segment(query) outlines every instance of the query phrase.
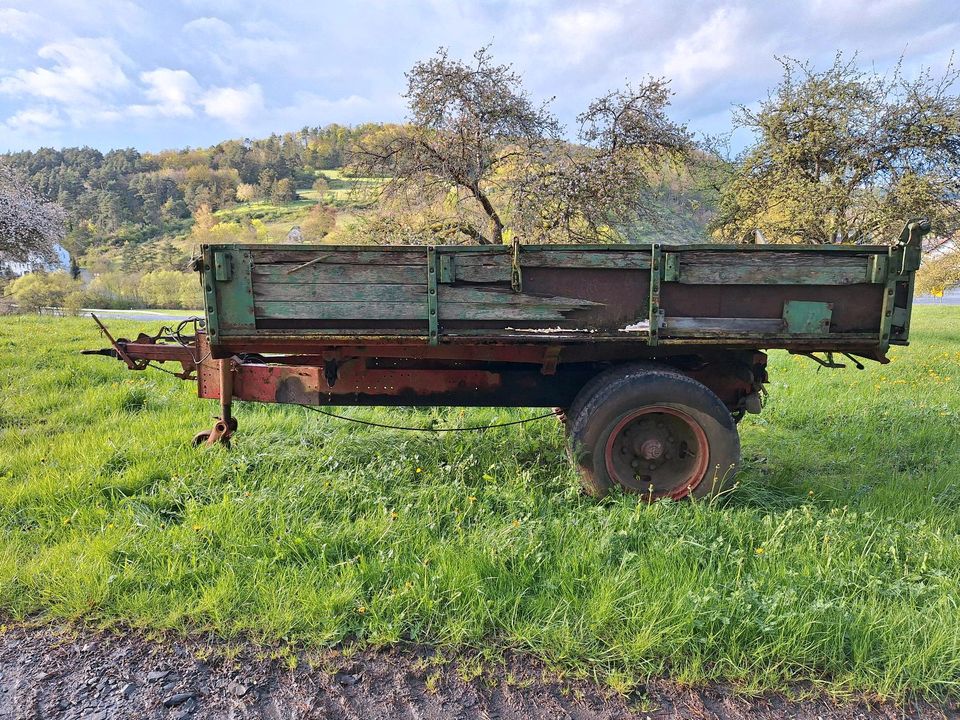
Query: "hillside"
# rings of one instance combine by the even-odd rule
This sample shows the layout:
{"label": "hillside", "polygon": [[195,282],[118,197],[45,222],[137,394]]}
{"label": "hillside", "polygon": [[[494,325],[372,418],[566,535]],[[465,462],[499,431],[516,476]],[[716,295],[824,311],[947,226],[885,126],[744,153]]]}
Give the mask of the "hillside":
{"label": "hillside", "polygon": [[[353,177],[345,163],[349,145],[385,126],[371,124],[354,127],[327,125],[254,140],[227,140],[211,147],[144,153],[128,148],[103,152],[90,148],[44,149],[6,154],[0,158],[23,174],[38,192],[62,205],[68,212],[68,231],[63,245],[83,271],[83,283],[72,288],[76,305],[126,307],[140,306],[195,307],[199,300],[193,277],[184,274],[191,256],[201,242],[366,242],[391,241],[383,232],[382,216],[372,209],[377,178]],[[655,237],[688,242],[702,237],[713,206],[690,177],[667,171],[658,174],[657,220],[624,229],[629,242],[645,242]],[[60,288],[61,302],[72,289]]]}

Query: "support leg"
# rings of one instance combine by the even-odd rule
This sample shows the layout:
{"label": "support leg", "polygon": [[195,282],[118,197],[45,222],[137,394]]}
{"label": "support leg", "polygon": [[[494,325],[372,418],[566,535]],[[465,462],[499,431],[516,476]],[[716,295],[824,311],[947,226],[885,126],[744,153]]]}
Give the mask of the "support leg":
{"label": "support leg", "polygon": [[204,431],[196,435],[192,441],[195,446],[202,444],[210,446],[220,443],[229,446],[231,437],[238,425],[236,420],[232,415],[233,381],[233,374],[232,359],[223,359],[219,361],[220,398],[221,414],[210,431]]}

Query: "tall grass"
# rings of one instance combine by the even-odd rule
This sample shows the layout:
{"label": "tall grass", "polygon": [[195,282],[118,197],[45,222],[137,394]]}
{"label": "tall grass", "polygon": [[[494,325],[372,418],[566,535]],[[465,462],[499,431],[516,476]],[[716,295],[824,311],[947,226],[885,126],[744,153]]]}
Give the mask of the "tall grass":
{"label": "tall grass", "polygon": [[[563,455],[561,429],[550,420],[480,433],[427,435],[349,425],[295,408],[239,404],[240,431],[231,450],[190,448],[191,434],[210,425],[214,404],[195,399],[192,386],[155,371],[133,374],[108,359],[78,356],[76,350],[102,344],[89,320],[9,318],[0,328],[0,605],[12,616],[64,617],[322,644],[352,639],[376,644],[412,640],[447,646],[524,649],[576,672],[615,678],[618,685],[665,673],[685,682],[725,680],[755,691],[808,680],[835,693],[955,695],[960,672],[960,310],[925,306],[916,312],[912,347],[892,350],[893,364],[864,370],[820,371],[809,361],[773,352],[768,407],[741,423],[745,463],[737,489],[720,502],[644,504],[625,494],[600,503],[582,497]],[[485,409],[350,409],[343,412],[377,422],[481,424],[524,417],[528,411]],[[144,324],[115,322],[118,333],[130,335]]]}

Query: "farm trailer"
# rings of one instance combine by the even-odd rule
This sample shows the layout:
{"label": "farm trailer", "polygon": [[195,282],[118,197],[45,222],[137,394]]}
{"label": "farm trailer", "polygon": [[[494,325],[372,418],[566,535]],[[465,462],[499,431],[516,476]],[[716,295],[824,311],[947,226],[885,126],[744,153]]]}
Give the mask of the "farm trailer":
{"label": "farm trailer", "polygon": [[179,363],[178,377],[197,380],[199,398],[219,399],[221,412],[212,430],[197,434],[195,444],[228,443],[237,426],[232,400],[306,405],[469,406],[554,406],[565,423],[569,453],[587,492],[600,497],[616,485],[653,499],[715,494],[729,482],[739,462],[738,420],[747,412],[760,413],[766,373],[766,349],[781,348],[834,368],[844,359],[863,369],[858,357],[884,363],[889,345],[907,345],[914,279],[928,222],[912,221],[894,244],[865,246],[755,245],[696,245],[406,246],[205,245],[195,263],[204,291],[206,317],[187,336],[185,324],[131,340],[109,338],[112,347],[92,352],[116,357],[137,371],[157,362]]}

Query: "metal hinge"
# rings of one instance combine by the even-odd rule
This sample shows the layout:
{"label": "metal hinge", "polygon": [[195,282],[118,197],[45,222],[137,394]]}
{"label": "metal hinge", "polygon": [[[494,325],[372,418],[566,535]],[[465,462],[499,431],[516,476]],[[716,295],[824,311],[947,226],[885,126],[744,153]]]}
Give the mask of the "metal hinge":
{"label": "metal hinge", "polygon": [[214,271],[214,277],[217,282],[227,282],[232,278],[233,270],[233,263],[232,254],[225,252],[219,251],[213,253]]}

